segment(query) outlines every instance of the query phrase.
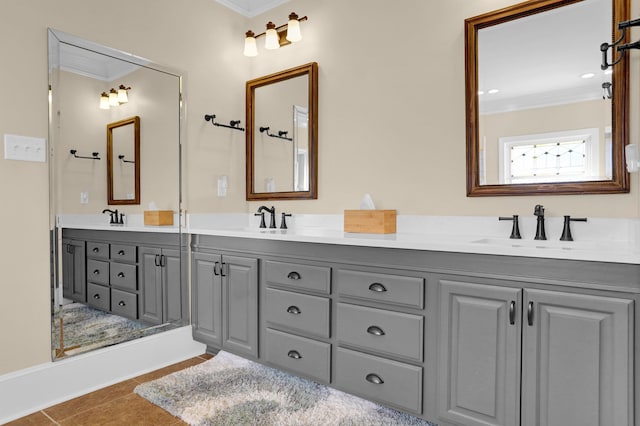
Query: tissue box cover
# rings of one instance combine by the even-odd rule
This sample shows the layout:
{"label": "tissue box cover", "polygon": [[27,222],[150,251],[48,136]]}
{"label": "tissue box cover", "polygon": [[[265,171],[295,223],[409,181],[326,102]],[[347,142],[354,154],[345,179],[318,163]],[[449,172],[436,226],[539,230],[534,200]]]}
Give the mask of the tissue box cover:
{"label": "tissue box cover", "polygon": [[344,232],[361,233],[366,233],[387,234],[396,232],[396,210],[344,210]]}
{"label": "tissue box cover", "polygon": [[158,226],[169,225],[173,225],[173,210],[144,210],[144,225],[153,225]]}

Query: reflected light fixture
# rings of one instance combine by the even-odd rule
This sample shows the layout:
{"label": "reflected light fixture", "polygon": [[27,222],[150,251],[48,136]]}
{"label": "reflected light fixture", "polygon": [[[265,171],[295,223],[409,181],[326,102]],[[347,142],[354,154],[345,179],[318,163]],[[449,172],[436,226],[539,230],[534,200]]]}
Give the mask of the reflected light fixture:
{"label": "reflected light fixture", "polygon": [[99,108],[104,110],[108,110],[110,108],[109,103],[109,96],[106,92],[102,92],[100,98]]}
{"label": "reflected light fixture", "polygon": [[109,106],[119,106],[118,97],[117,91],[113,88],[111,88],[108,96],[109,100]]}
{"label": "reflected light fixture", "polygon": [[121,84],[117,92],[117,99],[119,104],[127,103],[128,101],[128,90],[132,89],[130,88],[132,87],[126,87],[122,84]]}
{"label": "reflected light fixture", "polygon": [[301,18],[294,12],[292,12],[287,23],[277,27],[271,20],[266,25],[266,31],[257,35],[253,31],[249,30],[245,34],[244,55],[249,57],[258,56],[256,39],[265,35],[265,48],[269,50],[274,50],[278,48],[301,40],[302,36],[300,26],[300,22],[308,20],[307,15]]}
{"label": "reflected light fixture", "polygon": [[100,99],[99,108],[106,110],[113,106],[118,106],[128,102],[128,91],[132,89],[122,84],[120,84],[118,90],[111,88],[109,92],[101,92]]}

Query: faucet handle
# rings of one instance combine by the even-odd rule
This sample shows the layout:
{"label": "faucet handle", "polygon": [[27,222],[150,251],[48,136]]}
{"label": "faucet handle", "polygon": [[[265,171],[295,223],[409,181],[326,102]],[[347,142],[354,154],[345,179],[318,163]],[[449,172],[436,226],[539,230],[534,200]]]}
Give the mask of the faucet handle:
{"label": "faucet handle", "polygon": [[514,215],[511,217],[504,217],[502,216],[498,218],[500,221],[507,220],[513,221],[512,231],[511,232],[510,239],[520,239],[522,238],[520,234],[519,227],[519,217],[518,215]]}
{"label": "faucet handle", "polygon": [[260,213],[255,213],[254,216],[260,216],[261,218],[261,219],[260,223],[259,228],[263,229],[266,228],[265,218],[264,216],[264,212],[258,212]]}
{"label": "faucet handle", "polygon": [[280,229],[288,229],[286,222],[286,217],[291,217],[292,215],[293,214],[288,214],[284,212],[282,212],[281,215],[282,218],[281,219]]}
{"label": "faucet handle", "polygon": [[563,230],[562,234],[560,238],[561,241],[573,241],[573,239],[570,228],[570,222],[573,221],[583,222],[587,222],[587,218],[572,218],[568,215],[564,215],[564,223]]}

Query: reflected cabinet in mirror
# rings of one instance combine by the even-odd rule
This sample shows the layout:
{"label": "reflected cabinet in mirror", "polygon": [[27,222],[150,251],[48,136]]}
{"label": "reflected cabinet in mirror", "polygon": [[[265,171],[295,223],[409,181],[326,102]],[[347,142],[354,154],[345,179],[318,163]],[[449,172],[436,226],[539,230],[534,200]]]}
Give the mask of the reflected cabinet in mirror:
{"label": "reflected cabinet in mirror", "polygon": [[136,116],[131,118],[107,124],[107,169],[108,205],[140,204],[140,118]]}
{"label": "reflected cabinet in mirror", "polygon": [[467,171],[467,196],[482,196],[550,194],[593,194],[629,192],[629,178],[624,165],[624,151],[628,135],[628,60],[624,59],[612,68],[601,70],[600,43],[616,40],[620,34],[616,23],[629,19],[629,0],[532,0],[465,20]]}
{"label": "reflected cabinet in mirror", "polygon": [[317,144],[318,66],[316,62],[308,64],[259,78],[246,82],[246,200],[287,199],[317,199]]}

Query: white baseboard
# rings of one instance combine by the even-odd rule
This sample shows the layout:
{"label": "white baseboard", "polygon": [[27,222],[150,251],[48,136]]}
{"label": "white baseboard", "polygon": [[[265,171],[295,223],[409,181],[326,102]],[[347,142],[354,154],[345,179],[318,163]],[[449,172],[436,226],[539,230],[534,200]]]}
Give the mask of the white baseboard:
{"label": "white baseboard", "polygon": [[190,325],[176,329],[57,361],[39,365],[0,376],[0,425],[87,393],[204,353],[207,346],[192,340],[192,330]]}

